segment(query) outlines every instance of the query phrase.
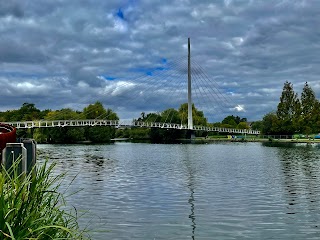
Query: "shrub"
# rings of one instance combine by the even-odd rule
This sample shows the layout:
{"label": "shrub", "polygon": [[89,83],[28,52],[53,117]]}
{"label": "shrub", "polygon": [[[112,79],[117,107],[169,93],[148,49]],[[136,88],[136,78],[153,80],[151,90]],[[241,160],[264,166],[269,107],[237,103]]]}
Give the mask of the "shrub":
{"label": "shrub", "polygon": [[84,231],[81,231],[77,222],[77,215],[76,211],[70,211],[66,206],[64,196],[58,190],[64,175],[63,173],[53,178],[52,173],[55,163],[48,166],[47,161],[38,169],[33,171],[29,174],[18,174],[18,161],[16,161],[11,168],[7,170],[1,165],[0,180],[0,239],[35,239],[88,239]]}

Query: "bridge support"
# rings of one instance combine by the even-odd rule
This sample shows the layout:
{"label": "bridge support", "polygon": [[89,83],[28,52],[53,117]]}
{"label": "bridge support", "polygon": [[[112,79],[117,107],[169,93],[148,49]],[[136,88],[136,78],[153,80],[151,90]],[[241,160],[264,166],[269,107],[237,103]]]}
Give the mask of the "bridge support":
{"label": "bridge support", "polygon": [[192,143],[195,138],[195,130],[187,130],[187,134],[186,138],[191,140]]}
{"label": "bridge support", "polygon": [[192,97],[191,93],[192,89],[191,82],[191,62],[190,45],[190,38],[188,38],[188,129],[191,130],[193,129],[193,125],[192,108]]}

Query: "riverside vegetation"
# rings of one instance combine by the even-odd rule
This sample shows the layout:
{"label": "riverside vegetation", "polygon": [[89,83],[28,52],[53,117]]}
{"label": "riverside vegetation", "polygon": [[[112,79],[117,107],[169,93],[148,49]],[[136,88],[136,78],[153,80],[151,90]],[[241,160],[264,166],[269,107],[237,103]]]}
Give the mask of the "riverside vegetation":
{"label": "riverside vegetation", "polygon": [[[177,139],[186,138],[189,132],[175,129],[159,129],[153,128],[151,129],[138,127],[134,128],[115,129],[114,127],[104,126],[97,126],[93,127],[87,126],[85,127],[42,128],[32,129],[17,129],[17,136],[20,137],[34,138],[39,143],[74,143],[86,141],[97,143],[108,142],[113,138],[147,139],[153,142],[171,142]],[[111,109],[105,109],[100,101],[87,106],[81,111],[75,111],[69,108],[58,110],[40,110],[35,107],[35,104],[29,103],[24,103],[19,110],[9,110],[5,112],[0,112],[0,122],[39,120],[56,120],[79,119],[98,119],[119,120],[117,114]],[[187,124],[187,103],[181,105],[178,110],[172,108],[167,109],[160,113],[147,113],[142,112],[140,117],[135,120],[149,122],[168,122],[181,124]],[[192,109],[193,113],[194,125],[213,126],[217,126],[233,128],[248,128],[245,118],[241,118],[237,116],[228,116],[220,123],[210,124],[207,120],[202,111],[200,111],[193,105]],[[196,132],[197,136],[205,136],[209,133],[201,132]]]}
{"label": "riverside vegetation", "polygon": [[[198,110],[193,104],[192,108],[194,121],[194,125],[199,125],[217,127],[260,130],[263,135],[284,135],[305,134],[307,135],[320,133],[320,103],[316,98],[315,94],[311,87],[306,82],[302,91],[300,99],[293,89],[293,85],[289,82],[285,82],[276,110],[266,114],[261,121],[250,122],[250,127],[246,119],[231,115],[224,118],[221,122],[209,123],[203,112]],[[74,143],[86,141],[97,143],[108,142],[113,138],[147,139],[155,143],[168,142],[172,142],[178,139],[188,138],[189,132],[175,129],[139,128],[129,128],[117,129],[107,126],[100,126],[88,127],[41,128],[35,129],[21,129],[17,131],[18,137],[26,137],[33,138],[39,143]],[[19,110],[9,110],[4,112],[0,112],[0,122],[39,120],[94,119],[120,120],[117,114],[110,108],[105,109],[101,102],[97,102],[87,106],[81,111],[76,111],[69,108],[65,108],[60,110],[38,110],[33,103],[24,103]],[[187,124],[187,102],[180,106],[178,110],[171,108],[167,109],[160,113],[146,113],[142,112],[140,117],[135,120],[149,122],[168,122],[182,124]],[[219,137],[219,133],[212,133],[197,131],[195,136],[202,137],[206,136],[213,137]]]}
{"label": "riverside vegetation", "polygon": [[7,170],[2,166],[0,174],[0,239],[8,240],[11,239],[32,239],[36,240],[49,239],[89,239],[85,232],[80,229],[77,222],[77,214],[76,210],[72,211],[67,210],[64,197],[59,191],[59,187],[64,175],[61,174],[55,177],[51,176],[55,163],[48,166],[46,161],[39,169],[32,171],[28,174],[18,174],[19,164],[18,160],[11,168]]}
{"label": "riverside vegetation", "polygon": [[287,81],[284,84],[282,93],[280,97],[280,101],[277,106],[276,110],[265,115],[261,121],[256,122],[256,126],[260,129],[263,134],[268,135],[298,135],[300,134],[311,135],[320,134],[320,103],[318,99],[316,99],[315,93],[306,81],[302,90],[300,98],[299,98],[297,93],[295,93],[293,88],[293,84]]}

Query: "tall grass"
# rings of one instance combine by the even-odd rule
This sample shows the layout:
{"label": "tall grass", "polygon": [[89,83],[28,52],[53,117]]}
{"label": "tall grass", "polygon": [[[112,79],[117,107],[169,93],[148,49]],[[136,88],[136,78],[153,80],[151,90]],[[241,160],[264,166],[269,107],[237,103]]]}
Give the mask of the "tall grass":
{"label": "tall grass", "polygon": [[78,227],[76,211],[66,210],[64,196],[59,191],[59,187],[64,176],[63,174],[53,177],[52,172],[55,164],[48,165],[47,160],[37,171],[33,171],[29,174],[18,174],[18,161],[8,170],[1,166],[0,177],[0,239],[8,239],[22,240],[27,239],[31,240],[52,239],[88,239],[85,233]]}

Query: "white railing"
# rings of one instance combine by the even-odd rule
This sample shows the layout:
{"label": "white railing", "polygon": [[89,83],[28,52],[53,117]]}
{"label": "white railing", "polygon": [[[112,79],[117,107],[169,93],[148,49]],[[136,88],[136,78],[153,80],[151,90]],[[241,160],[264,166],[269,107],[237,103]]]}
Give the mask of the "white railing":
{"label": "white railing", "polygon": [[[113,126],[118,128],[123,127],[137,127],[158,128],[173,129],[188,130],[188,126],[184,124],[167,123],[153,122],[131,121],[107,120],[89,119],[91,120],[44,120],[32,121],[6,122],[4,123],[14,127],[18,129],[37,128],[60,127],[73,127],[96,126]],[[260,134],[260,131],[247,129],[239,129],[225,128],[215,127],[197,126],[193,126],[193,130],[205,131],[214,132],[233,133],[242,134]]]}

